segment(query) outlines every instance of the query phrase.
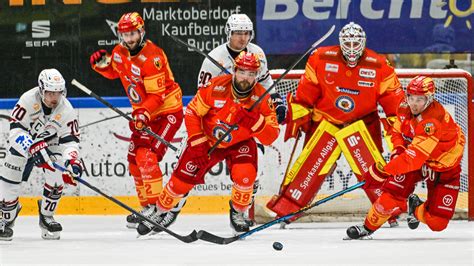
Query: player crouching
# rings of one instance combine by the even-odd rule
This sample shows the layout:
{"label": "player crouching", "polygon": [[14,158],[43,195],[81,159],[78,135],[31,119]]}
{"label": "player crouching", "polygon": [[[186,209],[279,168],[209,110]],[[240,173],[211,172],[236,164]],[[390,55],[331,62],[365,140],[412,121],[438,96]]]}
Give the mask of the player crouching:
{"label": "player crouching", "polygon": [[[279,129],[275,111],[269,95],[262,96],[266,90],[256,81],[260,67],[260,61],[256,55],[248,52],[242,52],[235,60],[235,73],[215,77],[205,86],[201,87],[188,106],[185,115],[185,123],[188,134],[187,146],[179,160],[170,180],[160,194],[156,206],[156,211],[152,216],[158,224],[163,213],[169,212],[176,203],[197,184],[203,184],[205,174],[218,162],[225,160],[230,171],[231,179],[233,183],[230,205],[230,217],[231,227],[237,232],[249,231],[249,225],[245,222],[244,215],[251,203],[254,183],[257,175],[257,150],[255,138],[265,145],[269,145],[278,137]],[[234,124],[238,126],[221,142],[213,152],[209,154],[209,150],[224,133]],[[152,229],[152,225],[144,222],[138,225],[138,233],[142,235],[149,233]],[[265,97],[252,110],[248,110],[261,97]]]}
{"label": "player crouching", "polygon": [[[40,74],[38,80],[39,86],[28,91],[22,95],[11,113],[8,151],[4,162],[0,167],[0,240],[12,240],[14,223],[21,209],[19,201],[20,187],[22,181],[26,182],[34,166],[38,167],[43,169],[45,181],[41,200],[38,200],[39,216],[39,223],[43,239],[59,239],[62,228],[61,224],[55,221],[53,216],[56,210],[63,191],[63,182],[75,185],[74,177],[81,177],[82,167],[78,157],[78,150],[79,136],[77,116],[71,104],[66,98],[66,92],[65,81],[57,69],[45,69]],[[54,169],[53,162],[62,162],[67,170],[62,173]]]}
{"label": "player crouching", "polygon": [[[461,161],[465,142],[465,138],[461,129],[444,107],[434,99],[435,85],[431,78],[423,76],[417,76],[408,85],[405,92],[405,100],[401,102],[397,111],[397,117],[392,135],[392,141],[395,147],[392,153],[390,162],[384,166],[377,164],[371,166],[366,176],[366,188],[382,183],[382,194],[372,206],[367,215],[363,225],[350,226],[347,230],[348,238],[355,239],[366,238],[379,228],[392,215],[407,211],[407,197],[408,199],[408,226],[412,229],[416,229],[420,222],[424,223],[433,231],[441,231],[445,229],[454,213],[460,185]],[[416,183],[426,179],[428,194],[426,202],[422,202],[417,195],[411,195],[414,190]]]}

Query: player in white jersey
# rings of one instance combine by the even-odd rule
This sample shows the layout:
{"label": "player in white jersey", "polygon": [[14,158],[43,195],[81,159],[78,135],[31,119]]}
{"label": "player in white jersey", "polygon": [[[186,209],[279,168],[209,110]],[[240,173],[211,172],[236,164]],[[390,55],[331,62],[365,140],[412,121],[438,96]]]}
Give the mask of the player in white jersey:
{"label": "player in white jersey", "polygon": [[[53,217],[62,194],[64,183],[76,185],[75,178],[82,176],[82,167],[78,155],[79,133],[77,115],[70,103],[66,98],[65,80],[57,69],[45,69],[39,75],[38,81],[39,86],[24,93],[20,98],[10,115],[9,145],[6,157],[0,167],[0,240],[11,240],[13,236],[13,228],[15,220],[21,209],[19,199],[21,182],[27,181],[34,166],[41,168],[44,181],[42,199],[38,200],[39,216],[39,223],[43,239],[59,239],[62,228],[61,224],[55,221]],[[63,172],[55,170],[53,162],[63,166],[67,170]]]}

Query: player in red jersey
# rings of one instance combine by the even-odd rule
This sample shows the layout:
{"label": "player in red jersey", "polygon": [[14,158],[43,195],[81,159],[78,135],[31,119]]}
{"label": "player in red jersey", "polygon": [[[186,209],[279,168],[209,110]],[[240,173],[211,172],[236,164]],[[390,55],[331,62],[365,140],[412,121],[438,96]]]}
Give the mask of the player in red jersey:
{"label": "player in red jersey", "polygon": [[[397,112],[397,118],[393,126],[392,139],[394,146],[390,162],[384,166],[377,164],[372,165],[366,175],[366,187],[382,185],[382,194],[372,206],[367,215],[363,225],[350,226],[347,230],[347,235],[352,239],[366,238],[379,228],[392,214],[407,211],[407,197],[408,199],[408,226],[412,229],[416,229],[420,222],[425,223],[432,231],[441,231],[445,229],[454,213],[460,185],[461,162],[465,143],[465,137],[461,129],[444,107],[434,99],[435,85],[431,78],[423,76],[417,76],[407,85],[405,101],[400,102]],[[417,195],[413,194],[416,183],[423,180],[427,182],[428,196],[426,202],[422,202]]]}
{"label": "player in red jersey", "polygon": [[[91,55],[90,62],[94,70],[108,79],[120,78],[133,109],[132,115],[134,122],[129,123],[132,134],[128,154],[129,170],[134,178],[137,194],[142,208],[142,214],[147,214],[154,206],[162,189],[162,173],[158,164],[162,159],[168,147],[142,130],[147,127],[167,141],[171,141],[182,123],[183,117],[182,94],[180,86],[175,81],[166,55],[162,49],[149,40],[145,39],[145,28],[144,21],[137,12],[125,13],[120,19],[118,25],[118,32],[121,43],[115,46],[111,54],[104,50],[99,50]],[[132,214],[127,217],[127,227],[136,228],[140,219]],[[178,214],[170,212],[170,216]]]}

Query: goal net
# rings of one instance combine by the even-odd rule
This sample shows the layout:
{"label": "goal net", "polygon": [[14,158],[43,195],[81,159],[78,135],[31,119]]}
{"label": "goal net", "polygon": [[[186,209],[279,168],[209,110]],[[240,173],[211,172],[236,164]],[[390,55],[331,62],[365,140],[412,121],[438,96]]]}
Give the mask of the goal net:
{"label": "goal net", "polygon": [[[456,69],[444,70],[408,69],[397,69],[396,72],[404,88],[412,78],[418,75],[427,75],[434,79],[436,86],[436,99],[446,108],[461,127],[466,136],[466,144],[462,163],[461,184],[459,196],[456,206],[455,218],[468,219],[474,219],[473,208],[472,204],[469,212],[469,200],[469,167],[473,160],[468,155],[473,132],[470,132],[469,113],[474,111],[469,109],[473,95],[472,78],[468,72]],[[370,203],[362,189],[358,189],[311,209],[306,216],[302,217],[299,221],[326,221],[359,219],[365,216],[370,207]],[[347,188],[358,182],[345,159],[342,155],[337,162],[337,166],[333,174],[326,179],[321,188],[315,201]],[[282,96],[286,96],[288,92],[295,92],[303,70],[292,70],[277,84],[276,89]],[[258,222],[266,222],[275,215],[265,207],[271,195],[261,195],[257,197],[255,208],[255,216]],[[288,163],[292,147],[295,143],[293,139],[285,143],[281,141],[277,142],[277,149],[281,150],[282,166]],[[267,193],[270,186],[276,195],[284,173],[270,181],[278,184],[263,183]],[[423,181],[416,185],[415,191],[421,198],[426,199],[426,185]],[[278,79],[285,70],[272,70],[271,73],[274,80]],[[302,148],[302,141],[300,141],[293,158],[293,163]],[[388,161],[390,152],[384,142],[384,158]],[[383,111],[379,109],[380,115],[384,117]]]}

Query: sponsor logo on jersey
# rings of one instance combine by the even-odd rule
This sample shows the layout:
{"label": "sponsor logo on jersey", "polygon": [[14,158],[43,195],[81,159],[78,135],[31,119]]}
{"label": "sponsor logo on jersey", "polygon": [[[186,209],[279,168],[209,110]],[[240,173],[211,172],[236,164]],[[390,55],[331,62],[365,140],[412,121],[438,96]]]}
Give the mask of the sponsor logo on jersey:
{"label": "sponsor logo on jersey", "polygon": [[120,55],[116,53],[114,53],[113,60],[118,63],[122,63],[122,60]]}
{"label": "sponsor logo on jersey", "polygon": [[177,120],[175,116],[173,115],[168,115],[167,118],[170,124],[175,124]]}
{"label": "sponsor logo on jersey", "polygon": [[375,83],[373,82],[359,80],[358,82],[358,86],[363,87],[374,87]]}
{"label": "sponsor logo on jersey", "polygon": [[339,53],[336,51],[327,51],[323,54],[328,55],[335,56]]}
{"label": "sponsor logo on jersey", "polygon": [[240,147],[238,151],[240,153],[249,153],[250,149],[249,146],[245,145],[241,147]]}
{"label": "sponsor logo on jersey", "polygon": [[139,60],[143,62],[147,60],[147,57],[142,54],[140,54],[138,58]]}
{"label": "sponsor logo on jersey", "polygon": [[330,72],[332,72],[337,73],[339,69],[339,65],[337,64],[326,63],[325,67],[325,71]]}
{"label": "sponsor logo on jersey", "polygon": [[424,132],[428,135],[430,135],[434,134],[435,130],[435,128],[434,124],[430,122],[431,123],[426,123],[424,128]]}
{"label": "sponsor logo on jersey", "polygon": [[377,59],[373,57],[368,56],[364,59],[369,62],[375,62],[373,63],[377,62]]}
{"label": "sponsor logo on jersey", "polygon": [[360,68],[359,72],[359,76],[364,78],[368,78],[372,79],[376,77],[376,70],[372,69]]}
{"label": "sponsor logo on jersey", "polygon": [[215,100],[214,103],[214,107],[219,108],[221,108],[225,105],[226,101],[224,100]]}
{"label": "sponsor logo on jersey", "polygon": [[139,94],[136,90],[136,85],[134,84],[130,84],[127,89],[128,94],[130,99],[132,102],[132,103],[137,104],[141,102],[141,98]]}
{"label": "sponsor logo on jersey", "polygon": [[10,169],[21,172],[21,168],[17,166],[11,164],[7,162],[4,162],[4,166]]}
{"label": "sponsor logo on jersey", "polygon": [[336,104],[335,102],[336,107],[344,112],[350,112],[354,109],[355,105],[354,101],[351,97],[347,96],[341,96],[336,99]]}
{"label": "sponsor logo on jersey", "polygon": [[32,137],[30,137],[26,135],[20,135],[15,139],[15,143],[19,144],[25,152],[26,151],[27,151],[33,142],[31,138]]}
{"label": "sponsor logo on jersey", "polygon": [[454,200],[452,196],[448,194],[449,195],[445,195],[442,200],[442,201],[445,206],[449,206],[453,204]]}
{"label": "sponsor logo on jersey", "polygon": [[51,25],[50,20],[36,20],[31,23],[31,28],[32,32],[31,37],[34,39],[25,41],[25,47],[29,48],[34,47],[34,48],[43,47],[55,47],[57,40],[53,40],[49,39],[51,35]]}
{"label": "sponsor logo on jersey", "polygon": [[135,76],[140,76],[140,72],[141,72],[140,68],[133,64],[131,64],[131,70],[132,74],[137,75]]}
{"label": "sponsor logo on jersey", "polygon": [[406,154],[413,158],[417,157],[416,156],[416,152],[415,151],[411,149],[407,149],[406,151],[405,149]]}
{"label": "sponsor logo on jersey", "polygon": [[359,92],[361,91],[352,89],[340,87],[336,87],[336,91],[339,92],[355,95],[359,95],[361,93]]}
{"label": "sponsor logo on jersey", "polygon": [[118,22],[113,21],[106,19],[105,21],[111,31],[115,37],[114,39],[102,39],[98,40],[98,45],[101,46],[114,46],[120,43],[117,32],[118,26]]}
{"label": "sponsor logo on jersey", "polygon": [[[225,86],[215,86],[213,89],[213,91],[225,91]],[[205,86],[206,87],[210,85],[211,83],[212,82],[208,82]]]}
{"label": "sponsor logo on jersey", "polygon": [[161,57],[155,57],[153,60],[155,66],[159,71],[162,68],[163,64],[160,58]]}

